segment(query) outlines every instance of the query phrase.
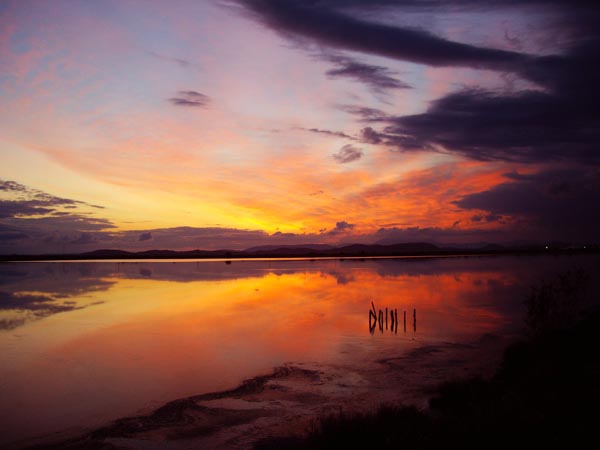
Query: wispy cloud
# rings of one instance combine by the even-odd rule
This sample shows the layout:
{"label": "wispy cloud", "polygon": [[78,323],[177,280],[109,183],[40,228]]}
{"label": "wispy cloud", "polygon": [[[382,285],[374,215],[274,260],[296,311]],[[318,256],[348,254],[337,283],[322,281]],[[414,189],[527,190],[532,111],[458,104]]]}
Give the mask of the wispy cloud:
{"label": "wispy cloud", "polygon": [[389,117],[386,113],[379,109],[375,108],[367,107],[359,105],[338,105],[338,108],[341,110],[357,117],[360,122],[365,122],[369,123],[380,122],[384,121]]}
{"label": "wispy cloud", "polygon": [[187,68],[193,65],[191,61],[187,60],[188,59],[174,57],[161,54],[151,51],[153,52],[149,52],[153,57],[166,61],[168,61],[176,64],[181,67],[186,68]]}
{"label": "wispy cloud", "polygon": [[356,140],[356,138],[345,133],[337,131],[332,131],[323,129],[313,128],[296,127],[296,129],[307,131],[313,133],[324,135],[332,137],[342,138],[352,140]]}
{"label": "wispy cloud", "polygon": [[168,99],[171,103],[178,106],[191,107],[206,107],[211,101],[210,97],[197,91],[189,90],[187,91],[179,91],[177,97],[173,97]]}
{"label": "wispy cloud", "polygon": [[39,190],[30,188],[14,181],[6,180],[0,180],[0,219],[15,218],[26,218],[34,216],[46,216],[51,214],[55,216],[66,216],[72,214],[72,212],[60,211],[61,208],[71,209],[71,210],[83,207],[91,207],[97,209],[105,209],[101,206],[92,204],[76,200],[58,197]]}
{"label": "wispy cloud", "polygon": [[363,63],[348,57],[337,55],[327,55],[324,58],[336,66],[326,72],[327,76],[331,78],[346,78],[363,83],[376,93],[385,93],[390,90],[397,89],[407,89],[411,86],[395,78],[397,73],[385,67]]}

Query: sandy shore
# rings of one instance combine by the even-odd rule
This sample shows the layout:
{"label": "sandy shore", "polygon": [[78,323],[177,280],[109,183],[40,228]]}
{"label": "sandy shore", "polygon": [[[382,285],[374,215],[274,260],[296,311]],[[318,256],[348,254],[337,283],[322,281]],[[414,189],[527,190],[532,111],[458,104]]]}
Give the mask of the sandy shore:
{"label": "sandy shore", "polygon": [[55,435],[26,448],[47,449],[165,449],[179,450],[200,449],[248,449],[258,440],[267,437],[306,433],[320,416],[343,412],[372,410],[382,403],[414,405],[420,408],[427,408],[427,400],[438,385],[445,381],[480,375],[487,378],[493,374],[502,356],[502,351],[510,339],[487,334],[473,343],[440,343],[432,345],[417,345],[409,351],[398,355],[375,353],[369,361],[350,361],[346,364],[291,363],[275,368],[272,372],[249,379],[234,389],[198,395],[172,401],[146,415],[122,418],[108,425],[77,436]]}

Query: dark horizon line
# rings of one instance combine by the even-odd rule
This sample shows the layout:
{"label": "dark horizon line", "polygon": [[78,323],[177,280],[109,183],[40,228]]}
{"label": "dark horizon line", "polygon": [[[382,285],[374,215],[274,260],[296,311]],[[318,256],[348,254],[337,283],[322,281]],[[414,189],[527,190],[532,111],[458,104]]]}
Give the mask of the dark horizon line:
{"label": "dark horizon line", "polygon": [[505,246],[497,244],[489,244],[476,248],[466,246],[442,247],[422,242],[385,245],[377,244],[352,244],[326,249],[318,249],[300,245],[264,246],[269,248],[262,251],[259,246],[244,250],[230,250],[226,249],[214,250],[163,250],[157,249],[138,251],[131,251],[115,249],[100,249],[88,252],[77,253],[47,254],[36,254],[28,255],[22,254],[0,255],[0,262],[39,261],[59,260],[63,261],[76,260],[139,259],[247,259],[268,258],[273,259],[296,258],[323,258],[327,257],[344,258],[397,257],[427,256],[431,257],[442,256],[496,255],[511,254],[532,254],[547,253],[556,254],[595,253],[600,252],[600,244],[595,244],[574,246],[569,244],[536,244]]}

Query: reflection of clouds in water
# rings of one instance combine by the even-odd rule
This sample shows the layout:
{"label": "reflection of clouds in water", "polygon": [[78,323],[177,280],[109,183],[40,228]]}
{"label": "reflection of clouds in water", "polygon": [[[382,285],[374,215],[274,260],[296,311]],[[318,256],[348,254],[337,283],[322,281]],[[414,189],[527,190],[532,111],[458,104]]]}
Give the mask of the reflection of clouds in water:
{"label": "reflection of clouds in water", "polygon": [[[53,296],[43,294],[39,295],[22,292],[13,293],[0,291],[0,310],[24,310],[35,311],[49,309],[54,306],[58,306],[50,304],[56,299]],[[72,306],[72,302],[65,302],[65,306]]]}
{"label": "reflection of clouds in water", "polygon": [[72,301],[63,301],[59,296],[58,298],[50,295],[42,295],[18,292],[14,293],[0,291],[0,312],[6,312],[14,317],[0,318],[0,329],[13,329],[24,324],[27,321],[40,319],[56,313],[70,311],[83,308],[83,306],[78,306],[76,302]]}
{"label": "reflection of clouds in water", "polygon": [[[116,279],[154,279],[158,281],[169,281],[180,282],[226,280],[250,277],[263,277],[269,273],[278,271],[269,269],[269,264],[259,262],[237,263],[228,265],[220,262],[184,262],[176,264],[169,262],[156,263],[148,262],[135,262],[53,263],[17,263],[0,265],[0,330],[9,330],[54,314],[85,308],[100,302],[89,304],[84,297],[91,293],[105,291],[117,283]],[[287,268],[283,268],[280,273],[288,273]]]}
{"label": "reflection of clouds in water", "polygon": [[0,319],[0,330],[10,330],[18,327],[23,325],[25,323],[25,319],[23,318],[19,318],[17,319]]}
{"label": "reflection of clouds in water", "polygon": [[335,278],[338,285],[345,285],[355,280],[355,277],[350,273],[344,273],[336,271],[332,271],[327,274]]}
{"label": "reflection of clouds in water", "polygon": [[[16,304],[24,310],[0,310],[1,326],[14,330],[0,332],[0,353],[5,364],[0,365],[0,377],[5,388],[0,396],[0,410],[10,412],[10,422],[17,429],[28,423],[56,423],[57,416],[65,416],[64,429],[72,425],[67,418],[136,410],[153,398],[180,398],[183,392],[207,392],[219,390],[287,361],[333,364],[341,368],[351,358],[358,367],[381,358],[401,356],[418,345],[471,342],[486,333],[514,335],[523,326],[524,300],[530,284],[539,282],[539,274],[578,264],[600,268],[598,255],[592,258],[505,257],[404,260],[237,261],[183,262],[151,262],[48,263],[0,265],[0,291],[5,293],[5,308]],[[383,312],[382,327],[371,336],[366,314],[372,303]],[[62,307],[64,314],[51,316],[34,324],[25,322],[39,314],[59,312]],[[86,402],[65,402],[64,398],[86,398]],[[88,307],[103,299],[107,304],[98,308]],[[31,401],[21,407],[25,395],[31,395]],[[68,313],[71,306],[85,308]],[[384,318],[388,307],[388,329]],[[29,295],[20,300],[17,293]]]}
{"label": "reflection of clouds in water", "polygon": [[21,326],[31,321],[38,320],[59,313],[67,312],[85,308],[90,306],[82,297],[89,293],[107,290],[114,282],[94,276],[92,266],[45,263],[43,264],[5,264],[0,267],[0,330],[10,330]]}
{"label": "reflection of clouds in water", "polygon": [[[472,290],[464,289],[461,294],[462,300],[473,306],[484,306],[495,305],[495,309],[511,309],[522,302],[531,285],[552,273],[570,268],[575,262],[567,257],[552,259],[542,256],[508,256],[492,258],[473,257],[353,260],[272,260],[232,261],[229,265],[222,261],[171,261],[40,263],[17,263],[0,265],[0,329],[14,329],[31,320],[36,320],[54,314],[84,308],[92,305],[84,299],[87,294],[108,290],[121,279],[164,281],[182,283],[202,281],[224,281],[250,278],[263,279],[268,275],[315,274],[322,278],[332,277],[338,285],[351,285],[363,280],[367,273],[377,277],[380,283],[406,277],[451,276],[455,283],[466,282],[478,289]],[[584,266],[594,266],[597,258],[577,258],[577,264]],[[411,297],[434,294],[411,292]],[[321,292],[314,295],[325,295]]]}
{"label": "reflection of clouds in water", "polygon": [[78,295],[83,295],[89,292],[105,290],[114,284],[114,281],[106,280],[106,275],[98,274],[91,264],[40,263],[16,263],[0,265],[0,289],[7,292],[15,293],[19,292],[34,293],[41,295],[48,295],[58,298],[74,297]]}
{"label": "reflection of clouds in water", "polygon": [[277,260],[231,261],[230,265],[223,261],[179,261],[175,263],[171,261],[153,262],[147,261],[109,262],[37,263],[33,264],[17,263],[0,267],[0,286],[16,283],[27,287],[20,290],[60,293],[70,296],[87,292],[91,290],[101,290],[114,283],[114,279],[151,279],[161,281],[183,282],[232,280],[248,278],[262,278],[270,274],[279,276],[298,273],[320,273],[323,277],[333,276],[341,286],[355,280],[355,273],[367,271],[382,277],[415,276],[450,274],[457,276],[464,272],[480,271],[484,272],[509,269],[515,261],[495,262],[490,259],[475,260],[471,258],[455,258],[429,259],[321,260]]}

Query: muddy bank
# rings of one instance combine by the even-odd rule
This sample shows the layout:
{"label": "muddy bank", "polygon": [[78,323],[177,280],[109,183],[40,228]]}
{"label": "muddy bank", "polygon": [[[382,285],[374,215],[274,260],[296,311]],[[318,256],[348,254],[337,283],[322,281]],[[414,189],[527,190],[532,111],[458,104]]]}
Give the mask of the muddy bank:
{"label": "muddy bank", "polygon": [[600,402],[600,389],[597,381],[600,374],[600,353],[596,350],[600,336],[600,314],[594,313],[582,320],[571,328],[565,327],[546,329],[510,346],[505,350],[501,365],[492,378],[484,379],[478,377],[445,383],[437,388],[430,400],[428,410],[420,410],[412,406],[385,405],[370,413],[349,412],[321,417],[317,424],[307,436],[292,435],[266,438],[255,444],[254,450],[316,450],[336,448],[357,448],[438,450],[444,448],[505,450],[516,445],[523,448],[563,449],[570,448],[584,449],[597,447],[597,406]]}
{"label": "muddy bank", "polygon": [[148,414],[119,419],[108,425],[77,436],[53,435],[24,448],[42,450],[69,449],[73,450],[86,449],[248,449],[256,442],[267,437],[305,434],[313,428],[317,417],[340,412],[370,412],[382,403],[410,405],[425,409],[429,397],[439,384],[451,380],[479,375],[489,378],[498,366],[504,348],[511,338],[486,335],[476,341],[468,343],[415,344],[413,349],[395,354],[374,352],[367,361],[357,361],[350,357],[348,363],[333,364],[313,363],[291,363],[274,369],[271,373],[248,379],[234,389],[197,395],[172,401]]}

